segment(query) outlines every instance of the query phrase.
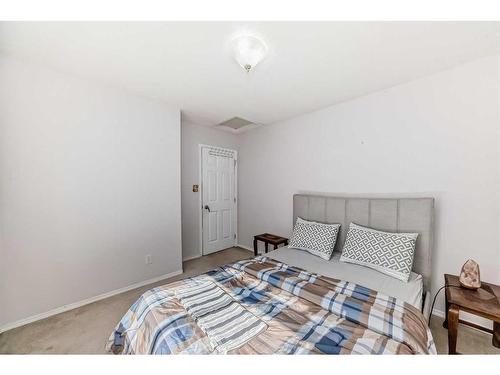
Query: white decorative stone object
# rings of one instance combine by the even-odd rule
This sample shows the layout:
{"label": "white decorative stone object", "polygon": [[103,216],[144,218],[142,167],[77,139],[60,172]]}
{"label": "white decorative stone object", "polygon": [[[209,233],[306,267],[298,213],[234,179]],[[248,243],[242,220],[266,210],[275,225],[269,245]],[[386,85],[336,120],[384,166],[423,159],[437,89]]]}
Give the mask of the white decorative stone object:
{"label": "white decorative stone object", "polygon": [[471,259],[468,259],[462,267],[460,274],[459,281],[462,286],[469,289],[476,289],[480,288],[481,284],[480,277],[480,271],[478,263]]}

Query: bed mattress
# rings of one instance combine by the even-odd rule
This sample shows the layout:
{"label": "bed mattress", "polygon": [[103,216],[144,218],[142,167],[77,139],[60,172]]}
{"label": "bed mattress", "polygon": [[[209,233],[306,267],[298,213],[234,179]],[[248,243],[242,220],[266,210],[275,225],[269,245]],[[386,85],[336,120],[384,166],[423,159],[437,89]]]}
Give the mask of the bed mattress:
{"label": "bed mattress", "polygon": [[401,299],[421,310],[422,306],[423,280],[421,275],[412,272],[408,282],[401,281],[366,267],[348,263],[340,262],[340,252],[335,252],[329,261],[325,260],[301,250],[283,247],[266,254],[271,258],[284,263],[302,268],[315,273],[326,276],[355,283],[377,291],[384,294]]}

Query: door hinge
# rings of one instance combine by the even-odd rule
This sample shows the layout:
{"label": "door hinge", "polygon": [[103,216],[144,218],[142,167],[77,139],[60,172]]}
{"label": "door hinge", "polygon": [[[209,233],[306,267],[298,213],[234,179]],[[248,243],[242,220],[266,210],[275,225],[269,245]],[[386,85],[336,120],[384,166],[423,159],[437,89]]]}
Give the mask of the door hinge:
{"label": "door hinge", "polygon": [[236,232],[234,235],[234,239],[236,239]]}

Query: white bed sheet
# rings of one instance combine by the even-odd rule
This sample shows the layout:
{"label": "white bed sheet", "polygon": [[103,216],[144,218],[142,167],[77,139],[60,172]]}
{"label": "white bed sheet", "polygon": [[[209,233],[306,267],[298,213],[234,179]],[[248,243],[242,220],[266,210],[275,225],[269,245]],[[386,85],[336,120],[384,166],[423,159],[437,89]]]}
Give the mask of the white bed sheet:
{"label": "white bed sheet", "polygon": [[282,247],[268,253],[267,256],[284,263],[302,268],[306,270],[326,276],[355,283],[380,292],[403,300],[411,304],[421,310],[423,287],[423,280],[421,275],[412,272],[408,282],[402,281],[383,274],[372,269],[359,265],[340,262],[340,252],[334,252],[332,258],[328,261],[310,254],[305,251],[286,247]]}

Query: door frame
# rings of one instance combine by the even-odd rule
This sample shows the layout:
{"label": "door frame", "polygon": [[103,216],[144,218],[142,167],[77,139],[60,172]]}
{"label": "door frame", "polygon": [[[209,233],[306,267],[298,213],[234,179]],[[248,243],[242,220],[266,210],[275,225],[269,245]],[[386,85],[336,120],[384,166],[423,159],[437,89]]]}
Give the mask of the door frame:
{"label": "door frame", "polygon": [[200,246],[199,250],[200,256],[204,256],[203,249],[203,168],[202,170],[203,162],[203,148],[214,148],[233,152],[235,157],[234,158],[235,162],[234,171],[234,198],[235,196],[234,207],[233,223],[234,233],[234,246],[236,246],[238,242],[238,229],[237,225],[238,209],[238,173],[237,175],[238,167],[238,154],[237,150],[232,149],[228,148],[204,144],[198,144],[198,170],[199,192],[199,203],[198,207],[199,227],[199,242]]}

